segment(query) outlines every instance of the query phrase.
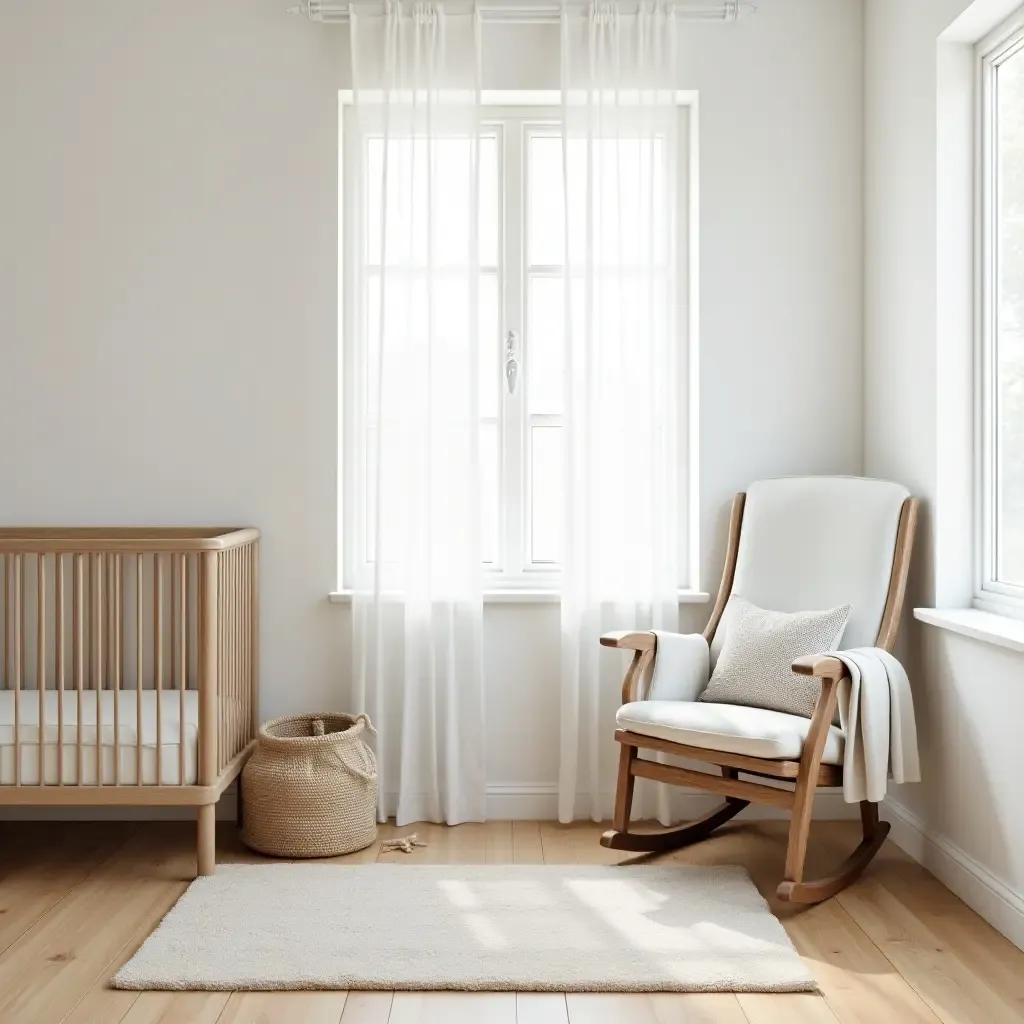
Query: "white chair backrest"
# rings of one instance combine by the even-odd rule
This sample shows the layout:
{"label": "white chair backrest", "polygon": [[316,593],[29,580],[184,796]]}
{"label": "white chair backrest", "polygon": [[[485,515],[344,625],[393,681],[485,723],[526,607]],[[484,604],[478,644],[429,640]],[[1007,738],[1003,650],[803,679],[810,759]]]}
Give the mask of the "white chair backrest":
{"label": "white chair backrest", "polygon": [[[828,609],[848,603],[853,607],[842,641],[842,647],[874,646],[887,599],[902,505],[910,492],[896,483],[857,477],[796,477],[755,482],[747,490],[732,592],[763,608],[787,612]],[[728,606],[712,641],[713,663],[724,642],[729,614]]]}

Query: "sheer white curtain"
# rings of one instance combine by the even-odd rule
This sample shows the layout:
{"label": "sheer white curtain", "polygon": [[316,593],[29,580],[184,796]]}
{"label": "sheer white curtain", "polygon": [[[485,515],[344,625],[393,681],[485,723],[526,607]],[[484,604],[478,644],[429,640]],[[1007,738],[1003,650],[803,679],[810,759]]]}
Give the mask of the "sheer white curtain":
{"label": "sheer white curtain", "polygon": [[[675,99],[675,25],[665,5],[642,2],[627,14],[615,4],[595,3],[580,16],[563,7],[561,33],[566,253],[566,412],[565,419],[566,549],[561,615],[561,725],[559,819],[590,815],[595,821],[608,816],[610,796],[602,791],[615,751],[610,736],[624,665],[597,644],[601,633],[611,629],[677,629],[677,588],[680,582],[678,477],[680,354],[678,350],[677,218],[674,206],[679,145]],[[662,797],[644,810],[668,822],[669,809]]]}
{"label": "sheer white curtain", "polygon": [[358,148],[356,192],[355,257],[354,315],[357,341],[350,368],[358,381],[352,421],[356,441],[353,590],[353,700],[356,710],[370,713],[378,730],[379,817],[395,812],[399,824],[420,820],[458,822],[483,819],[485,808],[480,522],[478,369],[480,38],[478,14],[447,17],[440,4],[417,2],[407,12],[390,3],[383,16],[353,7],[350,21],[355,137],[345,144]]}

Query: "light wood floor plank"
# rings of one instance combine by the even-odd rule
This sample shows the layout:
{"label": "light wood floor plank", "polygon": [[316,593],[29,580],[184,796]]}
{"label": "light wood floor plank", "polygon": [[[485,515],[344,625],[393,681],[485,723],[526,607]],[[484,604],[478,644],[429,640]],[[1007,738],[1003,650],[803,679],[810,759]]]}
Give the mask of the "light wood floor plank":
{"label": "light wood floor plank", "polygon": [[512,821],[512,830],[513,862],[517,864],[539,864],[544,862],[543,849],[540,833],[540,824],[536,821]]}
{"label": "light wood floor plank", "polygon": [[718,994],[684,994],[662,993],[645,994],[605,993],[567,993],[566,1000],[570,1024],[747,1024],[747,1019],[735,995],[726,993]]}
{"label": "light wood floor plank", "polygon": [[230,997],[230,993],[206,992],[142,992],[122,1020],[120,1024],[217,1024]]}
{"label": "light wood floor plank", "polygon": [[648,996],[658,1024],[748,1024],[747,1019],[734,993],[707,993],[681,994],[658,993]]}
{"label": "light wood floor plank", "polygon": [[566,993],[566,1002],[570,1024],[659,1024],[650,997],[644,994],[610,993]]}
{"label": "light wood floor plank", "polygon": [[105,980],[101,980],[91,987],[61,1024],[120,1024],[139,997],[140,993],[132,991],[124,991],[111,989],[106,986]]}
{"label": "light wood floor plank", "polygon": [[938,1018],[871,940],[836,901],[827,901],[786,918],[785,928],[821,987],[822,992],[834,1013],[845,1024],[873,1024],[888,1017],[903,1024],[938,1024]]}
{"label": "light wood floor plank", "polygon": [[140,993],[109,988],[106,981],[132,956],[184,892],[187,882],[171,883],[162,899],[157,901],[135,931],[98,975],[85,995],[66,1018],[64,1024],[102,1024],[122,1020],[140,997]]}
{"label": "light wood floor plank", "polygon": [[63,1020],[101,977],[123,946],[155,909],[165,912],[187,884],[182,880],[194,869],[194,852],[183,849],[167,830],[156,826],[140,831],[44,916],[0,957],[0,1019],[6,1023]]}
{"label": "light wood floor plank", "polygon": [[516,1024],[516,993],[499,992],[489,993],[444,992],[395,992],[388,1024]]}
{"label": "light wood floor plank", "polygon": [[349,992],[341,1019],[341,1024],[388,1024],[393,1000],[393,992],[356,992]]}
{"label": "light wood floor plank", "polygon": [[486,823],[486,863],[495,864],[507,864],[514,863],[513,836],[513,821],[491,821]]}
{"label": "light wood floor plank", "polygon": [[23,869],[0,880],[0,950],[1,954],[105,860],[119,841],[126,841],[132,833],[132,828],[119,827],[121,823],[114,823],[106,831],[88,826],[71,844],[64,844],[57,835],[48,842],[29,842],[19,848],[25,859]]}
{"label": "light wood floor plank", "polygon": [[465,823],[445,830],[444,841],[444,863],[485,864],[487,859],[489,832],[487,823]]}
{"label": "light wood floor plank", "polygon": [[[740,993],[736,998],[750,1024],[836,1024],[837,1018],[823,997],[812,993],[790,994],[762,994]],[[886,1024],[897,1024],[896,1018],[883,1018]]]}
{"label": "light wood floor plank", "polygon": [[555,993],[519,993],[516,997],[516,1016],[517,1024],[568,1024],[568,1014],[565,995]]}
{"label": "light wood floor plank", "polygon": [[842,906],[867,934],[943,1022],[955,1024],[965,1020],[1007,1024],[1021,1022],[1020,1006],[1011,1005],[983,979],[970,970],[947,943],[943,942],[927,925],[873,877],[863,879],[837,897]]}
{"label": "light wood floor plank", "polygon": [[[545,864],[579,864],[581,860],[581,847],[575,826],[561,824],[557,822],[540,822],[541,842]],[[589,854],[584,852],[585,862],[589,862]]]}
{"label": "light wood floor plank", "polygon": [[931,930],[953,948],[961,961],[969,970],[985,978],[987,983],[1010,1005],[1019,1007],[1020,1018],[1024,1021],[1024,952],[1012,944],[919,864],[893,844],[887,844],[875,859],[873,877]]}
{"label": "light wood floor plank", "polygon": [[249,992],[231,994],[216,1024],[340,1024],[346,1000],[346,992]]}

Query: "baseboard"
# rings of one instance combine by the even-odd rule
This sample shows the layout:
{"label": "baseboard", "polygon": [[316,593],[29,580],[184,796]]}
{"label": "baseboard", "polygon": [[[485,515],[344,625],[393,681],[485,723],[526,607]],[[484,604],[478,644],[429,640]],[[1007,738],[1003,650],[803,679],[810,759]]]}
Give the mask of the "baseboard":
{"label": "baseboard", "polygon": [[486,816],[492,820],[557,820],[557,809],[558,801],[557,784],[514,783],[488,783],[486,790]]}
{"label": "baseboard", "polygon": [[919,818],[891,797],[883,802],[883,815],[891,824],[890,838],[903,850],[930,871],[949,889],[1019,948],[1024,949],[1024,897],[990,872],[987,868],[945,837],[931,829]]}

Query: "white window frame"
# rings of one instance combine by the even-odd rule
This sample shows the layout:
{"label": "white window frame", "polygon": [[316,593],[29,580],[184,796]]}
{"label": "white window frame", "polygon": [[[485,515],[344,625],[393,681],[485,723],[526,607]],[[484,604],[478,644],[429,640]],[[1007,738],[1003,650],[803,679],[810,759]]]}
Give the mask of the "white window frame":
{"label": "white window frame", "polygon": [[[519,339],[519,384],[512,396],[502,382],[499,418],[499,442],[502,460],[500,513],[499,546],[502,562],[498,568],[481,565],[485,597],[490,600],[534,602],[559,599],[560,567],[528,563],[531,540],[529,530],[528,453],[530,418],[526,401],[528,348],[526,299],[527,243],[526,145],[529,134],[555,131],[561,120],[561,99],[558,91],[484,91],[485,121],[496,123],[501,141],[500,190],[503,218],[499,240],[499,291],[501,302],[501,336],[514,329]],[[686,462],[679,477],[680,602],[703,602],[710,596],[698,590],[697,433],[698,232],[697,227],[697,93],[680,91],[675,98],[681,122],[677,206],[677,289],[682,314],[678,319],[681,345],[679,451]],[[359,520],[354,514],[356,462],[350,454],[347,440],[354,436],[353,402],[346,400],[345,381],[352,378],[352,347],[344,341],[354,333],[353,303],[346,300],[355,286],[355,238],[345,230],[346,211],[357,201],[353,183],[356,176],[345,173],[346,164],[353,159],[352,132],[345,133],[346,111],[352,104],[352,92],[339,92],[338,321],[338,547],[336,600],[347,600],[355,567],[352,561],[359,546],[349,527]]]}
{"label": "white window frame", "polygon": [[976,45],[976,55],[975,254],[975,469],[974,608],[1024,619],[1024,587],[1000,581],[997,577],[998,451],[998,354],[997,350],[998,246],[998,134],[996,93],[997,69],[1002,62],[1024,49],[1024,10],[1023,6]]}

